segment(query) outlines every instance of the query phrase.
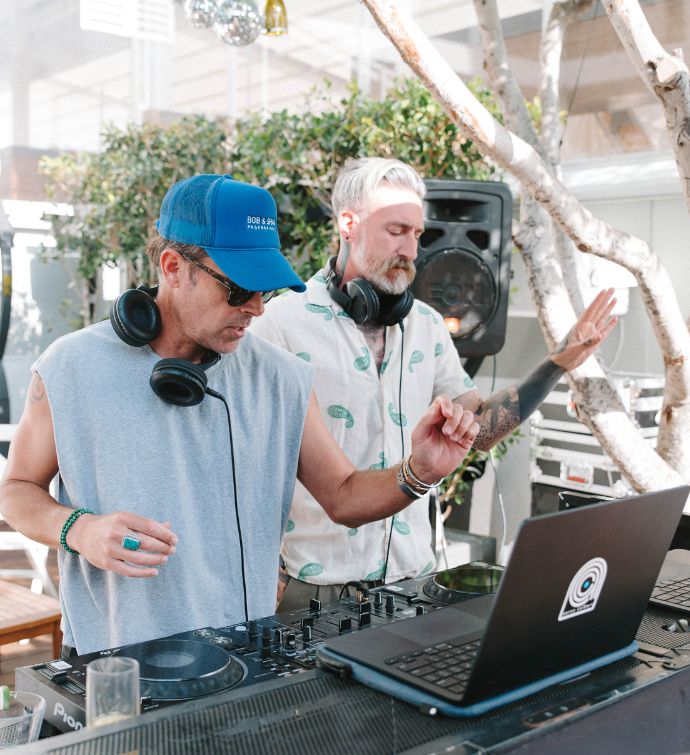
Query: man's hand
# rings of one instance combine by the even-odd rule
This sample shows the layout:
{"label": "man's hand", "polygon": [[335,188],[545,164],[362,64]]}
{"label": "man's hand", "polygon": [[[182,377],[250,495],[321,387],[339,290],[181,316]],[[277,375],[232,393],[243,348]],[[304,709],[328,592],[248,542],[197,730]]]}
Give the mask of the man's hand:
{"label": "man's hand", "polygon": [[471,447],[479,429],[474,414],[455,403],[445,394],[436,398],[412,432],[412,456],[410,463],[415,475],[423,481],[431,483],[448,475],[456,469]]}
{"label": "man's hand", "polygon": [[551,356],[551,360],[557,365],[567,371],[572,370],[581,365],[599,346],[614,328],[618,320],[617,316],[610,316],[617,300],[613,297],[614,289],[610,288],[600,292],[582,314],[567,336],[565,346],[558,352]]}
{"label": "man's hand", "polygon": [[[160,523],[131,512],[116,512],[103,515],[85,514],[78,518],[67,534],[68,545],[76,550],[90,562],[93,566],[129,577],[152,577],[158,574],[158,566],[164,564],[175,551],[175,547],[178,541],[177,537],[170,528],[170,522]],[[140,541],[140,547],[136,550],[125,549],[122,544],[123,536],[133,536]]]}

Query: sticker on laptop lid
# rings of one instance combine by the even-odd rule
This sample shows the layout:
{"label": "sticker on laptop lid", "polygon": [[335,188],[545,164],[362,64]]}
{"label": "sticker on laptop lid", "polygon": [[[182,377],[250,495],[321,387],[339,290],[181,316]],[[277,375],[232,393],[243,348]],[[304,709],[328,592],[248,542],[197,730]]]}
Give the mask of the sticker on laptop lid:
{"label": "sticker on laptop lid", "polygon": [[558,622],[563,621],[594,610],[607,575],[607,563],[603,558],[595,557],[587,562],[580,568],[571,581],[558,617]]}

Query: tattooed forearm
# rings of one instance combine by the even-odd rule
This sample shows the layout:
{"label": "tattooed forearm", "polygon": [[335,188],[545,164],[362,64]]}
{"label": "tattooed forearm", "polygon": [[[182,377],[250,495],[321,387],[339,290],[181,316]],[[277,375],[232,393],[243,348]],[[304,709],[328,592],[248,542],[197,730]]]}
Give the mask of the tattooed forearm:
{"label": "tattooed forearm", "polygon": [[480,450],[487,451],[503,438],[515,429],[536,410],[565,372],[550,359],[546,359],[520,383],[490,397],[482,403],[476,414],[481,428],[473,445]]}
{"label": "tattooed forearm", "polygon": [[480,429],[473,446],[479,450],[488,451],[500,440],[507,435],[520,424],[520,408],[518,390],[516,386],[512,386],[507,389],[492,396],[482,402],[476,413]]}
{"label": "tattooed forearm", "polygon": [[36,374],[34,374],[29,387],[29,403],[34,404],[39,403],[45,396],[45,389],[41,378]]}

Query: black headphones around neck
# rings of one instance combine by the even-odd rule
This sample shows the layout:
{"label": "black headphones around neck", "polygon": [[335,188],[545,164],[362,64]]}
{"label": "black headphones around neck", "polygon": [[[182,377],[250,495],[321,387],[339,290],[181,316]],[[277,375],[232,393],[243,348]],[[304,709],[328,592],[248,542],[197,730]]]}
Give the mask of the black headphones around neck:
{"label": "black headphones around neck", "polygon": [[365,278],[355,278],[349,281],[341,288],[341,276],[337,273],[335,265],[337,257],[333,256],[329,261],[326,282],[326,287],[332,299],[343,308],[346,313],[358,324],[370,322],[377,322],[385,326],[396,325],[402,322],[412,308],[415,298],[409,288],[400,294],[385,294],[377,290]]}
{"label": "black headphones around neck", "polygon": [[[158,288],[142,286],[136,289],[130,289],[122,293],[111,306],[109,316],[113,329],[120,339],[130,346],[141,347],[154,340],[161,332],[161,316],[155,300]],[[154,365],[149,383],[155,394],[165,401],[178,406],[193,406],[199,404],[207,394],[217,397],[216,392],[208,387],[205,368],[219,360],[216,354],[212,360],[203,364],[195,364],[183,359],[173,358],[162,359]]]}

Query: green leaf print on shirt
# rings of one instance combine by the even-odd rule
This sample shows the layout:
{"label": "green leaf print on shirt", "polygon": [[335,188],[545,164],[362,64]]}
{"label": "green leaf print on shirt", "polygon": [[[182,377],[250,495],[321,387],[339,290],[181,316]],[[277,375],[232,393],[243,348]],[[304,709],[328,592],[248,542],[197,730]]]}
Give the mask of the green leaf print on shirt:
{"label": "green leaf print on shirt", "polygon": [[431,317],[434,324],[436,324],[437,320],[433,312],[428,308],[421,304],[418,304],[418,312],[423,315]]}
{"label": "green leaf print on shirt", "polygon": [[346,312],[342,310],[337,313],[336,317],[342,318],[345,319],[351,319],[350,315]]}
{"label": "green leaf print on shirt", "polygon": [[313,277],[314,280],[321,283],[326,283],[326,277],[320,273],[316,273]]}
{"label": "green leaf print on shirt", "polygon": [[364,581],[371,581],[383,578],[385,565],[383,560],[378,559],[379,568],[371,572],[364,577]]}
{"label": "green leaf print on shirt", "polygon": [[379,470],[388,468],[389,463],[385,456],[385,452],[379,452],[379,461],[369,466],[369,470]]}
{"label": "green leaf print on shirt", "polygon": [[468,376],[466,376],[463,381],[465,386],[468,388],[473,389],[471,388],[476,388],[476,385],[472,379]]}
{"label": "green leaf print on shirt", "polygon": [[286,532],[290,532],[294,530],[295,528],[295,524],[293,520],[289,519],[288,519],[286,527]]}
{"label": "green leaf print on shirt", "polygon": [[307,362],[311,362],[311,356],[309,353],[305,352],[300,352],[295,355]]}
{"label": "green leaf print on shirt", "polygon": [[303,580],[307,577],[313,576],[317,576],[323,572],[323,567],[318,563],[311,562],[313,563],[308,563],[301,568],[298,575],[298,579]]}
{"label": "green leaf print on shirt", "polygon": [[390,352],[381,364],[379,371],[379,375],[383,375],[390,361],[392,354],[392,352]]}
{"label": "green leaf print on shirt", "polygon": [[308,311],[317,314],[322,314],[326,321],[333,319],[333,314],[330,308],[325,306],[307,303],[305,307]]}
{"label": "green leaf print on shirt", "polygon": [[411,354],[408,365],[409,372],[414,372],[414,365],[421,363],[424,359],[424,353],[418,350],[416,350]]}
{"label": "green leaf print on shirt", "polygon": [[357,535],[358,531],[358,528],[350,528],[348,531],[348,536],[353,536]]}
{"label": "green leaf print on shirt", "polygon": [[336,419],[345,419],[345,428],[349,429],[354,426],[354,418],[348,409],[340,405],[332,405],[327,408],[328,415]]}
{"label": "green leaf print on shirt", "polygon": [[421,571],[418,576],[421,576],[426,574],[432,571],[433,570],[435,565],[434,562],[430,561],[425,565]]}
{"label": "green leaf print on shirt", "polygon": [[394,515],[393,520],[393,527],[399,534],[404,535],[409,535],[411,531],[410,525],[403,521],[399,521],[397,515]]}
{"label": "green leaf print on shirt", "polygon": [[434,357],[438,357],[443,354],[444,348],[442,344],[437,342],[435,345],[434,350]]}
{"label": "green leaf print on shirt", "polygon": [[395,407],[393,403],[389,401],[388,408],[388,412],[391,419],[395,424],[401,427],[406,426],[407,422],[406,416],[395,411]]}
{"label": "green leaf print on shirt", "polygon": [[361,347],[361,349],[363,356],[359,357],[354,360],[354,366],[356,370],[361,371],[365,371],[369,368],[371,361],[369,349],[365,347]]}

